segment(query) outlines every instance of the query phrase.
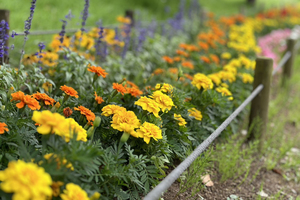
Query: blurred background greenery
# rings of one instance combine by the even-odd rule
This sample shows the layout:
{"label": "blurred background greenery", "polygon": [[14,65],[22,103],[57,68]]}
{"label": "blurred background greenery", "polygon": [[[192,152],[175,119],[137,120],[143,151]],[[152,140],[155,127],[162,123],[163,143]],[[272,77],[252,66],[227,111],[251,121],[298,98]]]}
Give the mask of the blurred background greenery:
{"label": "blurred background greenery", "polygon": [[[164,20],[174,15],[178,10],[180,4],[180,0],[90,0],[89,15],[86,24],[87,27],[96,26],[97,21],[101,20],[104,26],[112,24],[116,24],[116,17],[120,15],[124,15],[124,11],[127,9],[135,10],[137,17],[143,21],[150,21],[153,19]],[[72,28],[81,28],[81,13],[84,7],[85,0],[37,0],[36,7],[32,23],[31,31],[40,30],[59,30],[62,25],[61,19],[65,19],[70,9],[75,17],[68,24],[67,29]],[[200,4],[207,10],[214,12],[217,14],[228,15],[238,13],[242,10],[247,14],[251,13],[255,10],[272,6],[277,7],[283,4],[294,3],[299,0],[256,0],[256,6],[254,7],[247,5],[246,0],[199,0]],[[0,9],[6,9],[10,10],[10,31],[14,30],[17,32],[22,32],[24,28],[24,21],[28,18],[30,9],[31,0],[0,0]],[[52,35],[32,35],[27,42],[25,50],[26,53],[33,53],[37,50],[39,42],[49,43],[52,39]],[[15,50],[10,52],[11,56],[17,56],[22,48],[23,41],[23,37],[19,36],[14,40],[10,40],[10,44],[15,44]],[[191,0],[186,0],[188,6]]]}

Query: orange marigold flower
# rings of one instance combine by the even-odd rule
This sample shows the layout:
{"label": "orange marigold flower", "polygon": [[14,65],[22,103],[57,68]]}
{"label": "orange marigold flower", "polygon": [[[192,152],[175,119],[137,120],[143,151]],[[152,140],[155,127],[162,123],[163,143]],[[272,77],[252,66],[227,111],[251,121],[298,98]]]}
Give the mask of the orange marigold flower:
{"label": "orange marigold flower", "polygon": [[11,94],[12,98],[11,101],[19,101],[17,100],[23,101],[25,94],[21,91],[19,91]]}
{"label": "orange marigold flower", "polygon": [[130,81],[126,80],[126,84],[130,85],[132,88],[136,88],[139,89],[139,87],[137,85]]}
{"label": "orange marigold flower", "polygon": [[172,64],[174,63],[172,62],[174,62],[172,58],[167,56],[163,56],[163,61],[164,59],[167,63]]}
{"label": "orange marigold flower", "polygon": [[135,97],[139,96],[143,94],[144,93],[137,88],[127,88],[127,93],[128,93]]}
{"label": "orange marigold flower", "polygon": [[179,56],[177,56],[172,59],[176,62],[180,62],[181,61],[181,57]]}
{"label": "orange marigold flower", "polygon": [[40,107],[39,102],[30,95],[24,95],[24,93],[20,91],[19,91],[15,93],[13,93],[11,94],[13,98],[12,97],[11,101],[18,101],[18,100],[22,102],[17,103],[16,106],[20,109],[24,107],[26,104],[31,110],[35,110],[38,109],[39,111]]}
{"label": "orange marigold flower", "polygon": [[63,86],[61,86],[60,89],[66,93],[66,94],[70,96],[75,96],[73,97],[77,98],[80,97],[76,94],[78,94],[77,91],[72,88],[73,87],[69,87],[65,85]]}
{"label": "orange marigold flower", "polygon": [[96,120],[95,119],[95,115],[92,111],[88,109],[83,106],[79,106],[78,108],[74,107],[74,110],[80,111],[81,114],[86,116],[86,118],[88,121],[88,122]]}
{"label": "orange marigold flower", "polygon": [[217,55],[214,54],[210,54],[210,58],[213,59],[211,60],[217,64],[219,64],[220,60]]}
{"label": "orange marigold flower", "polygon": [[73,112],[71,108],[68,107],[63,109],[63,113],[65,117],[70,117],[68,116],[72,115]]}
{"label": "orange marigold flower", "polygon": [[50,97],[46,94],[44,93],[40,93],[38,92],[32,95],[34,99],[35,98],[37,100],[43,100],[45,104],[46,105],[50,105],[54,106],[53,105],[56,101]]}
{"label": "orange marigold flower", "polygon": [[4,134],[4,131],[9,131],[9,130],[6,126],[8,125],[4,124],[6,123],[0,122],[0,134]]}
{"label": "orange marigold flower", "polygon": [[157,69],[153,72],[155,75],[156,75],[164,73],[164,69],[159,68]]}
{"label": "orange marigold flower", "polygon": [[184,74],[185,77],[192,81],[193,80],[193,76],[192,76],[188,74]]}
{"label": "orange marigold flower", "polygon": [[176,50],[176,54],[181,55],[185,57],[188,57],[190,55],[186,52],[181,50]]}
{"label": "orange marigold flower", "polygon": [[210,63],[210,59],[208,57],[204,56],[200,56],[200,58],[203,62],[208,63]]}
{"label": "orange marigold flower", "polygon": [[189,61],[186,61],[181,63],[183,67],[189,68],[190,69],[194,69],[194,67],[193,63]]}
{"label": "orange marigold flower", "polygon": [[204,50],[208,50],[209,49],[209,45],[207,43],[203,42],[199,41],[201,42],[198,42],[198,45]]}
{"label": "orange marigold flower", "polygon": [[96,74],[99,76],[103,76],[101,77],[106,78],[106,75],[108,75],[108,73],[106,73],[104,69],[103,69],[99,66],[100,67],[92,66],[88,66],[88,69],[87,70]]}
{"label": "orange marigold flower", "polygon": [[96,100],[98,104],[100,104],[104,102],[103,98],[99,96],[98,97],[96,91],[94,95],[95,95],[95,100]]}
{"label": "orange marigold flower", "polygon": [[123,95],[125,94],[123,93],[127,93],[126,86],[125,88],[122,84],[114,83],[113,84],[113,89],[117,90],[119,92]]}
{"label": "orange marigold flower", "polygon": [[169,72],[173,74],[176,74],[177,76],[178,72],[178,68],[169,68]]}

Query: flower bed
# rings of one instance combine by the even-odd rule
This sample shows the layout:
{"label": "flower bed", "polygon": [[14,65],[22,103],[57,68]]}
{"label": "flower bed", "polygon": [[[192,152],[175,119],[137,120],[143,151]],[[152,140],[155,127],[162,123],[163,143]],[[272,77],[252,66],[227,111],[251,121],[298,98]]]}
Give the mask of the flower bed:
{"label": "flower bed", "polygon": [[[0,92],[1,96],[0,137],[1,149],[0,164],[0,194],[6,198],[23,199],[45,198],[50,196],[54,199],[75,199],[81,195],[83,199],[98,199],[101,193],[101,199],[139,199],[163,178],[174,160],[183,160],[189,151],[197,146],[224,121],[251,91],[252,75],[255,68],[255,55],[261,50],[256,44],[255,31],[264,31],[264,29],[278,28],[273,24],[277,21],[292,25],[300,20],[295,8],[285,8],[284,18],[281,11],[272,10],[273,16],[262,14],[255,18],[248,18],[241,16],[215,18],[210,12],[200,32],[194,28],[199,22],[198,11],[191,12],[195,17],[183,24],[182,10],[178,13],[176,22],[171,21],[168,31],[158,34],[153,27],[131,29],[128,19],[120,18],[123,28],[118,31],[101,27],[93,29],[90,33],[79,32],[72,36],[66,36],[63,29],[60,35],[55,37],[51,44],[51,51],[45,51],[43,43],[39,45],[39,52],[33,55],[26,55],[18,68],[4,64],[0,70]],[[225,136],[238,130],[238,120],[225,131]]]}

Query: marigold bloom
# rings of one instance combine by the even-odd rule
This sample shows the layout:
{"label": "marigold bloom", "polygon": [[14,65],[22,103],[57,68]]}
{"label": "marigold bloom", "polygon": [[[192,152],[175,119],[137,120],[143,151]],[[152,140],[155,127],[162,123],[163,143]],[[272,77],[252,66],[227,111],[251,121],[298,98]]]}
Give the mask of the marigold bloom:
{"label": "marigold bloom", "polygon": [[192,81],[193,80],[193,76],[192,76],[188,74],[184,74],[184,76],[188,79]]}
{"label": "marigold bloom", "polygon": [[133,111],[126,111],[124,112],[118,112],[115,114],[114,115],[111,122],[111,127],[120,131],[128,133],[136,137],[136,133],[135,133],[134,129],[139,127],[140,126],[140,122],[137,117]]}
{"label": "marigold bloom", "polygon": [[66,142],[69,142],[72,137],[73,139],[73,137],[76,132],[77,136],[76,140],[78,141],[82,141],[86,142],[87,140],[87,131],[81,126],[72,118],[66,118],[63,123],[61,123],[60,127],[56,133],[58,135],[64,138]]}
{"label": "marigold bloom", "polygon": [[189,114],[189,116],[195,117],[195,119],[201,121],[203,117],[201,112],[195,108],[190,109],[188,110]]}
{"label": "marigold bloom", "polygon": [[60,187],[64,185],[64,183],[60,181],[55,181],[57,182],[53,182],[51,186],[53,194],[51,194],[55,197],[58,197],[60,194]]}
{"label": "marigold bloom", "polygon": [[219,71],[218,74],[220,78],[224,81],[228,80],[231,84],[233,82],[237,80],[236,79],[235,73],[234,75],[232,72],[221,70],[223,71]]}
{"label": "marigold bloom", "polygon": [[139,89],[139,87],[137,85],[130,81],[126,80],[126,87],[127,85],[127,84],[133,88]]}
{"label": "marigold bloom", "polygon": [[6,127],[8,125],[4,124],[6,123],[0,122],[0,134],[4,134],[4,131],[6,131],[6,132],[10,130]]}
{"label": "marigold bloom", "polygon": [[218,56],[214,54],[210,54],[210,58],[213,59],[211,60],[217,64],[219,64],[220,60]]}
{"label": "marigold bloom", "polygon": [[72,115],[73,111],[71,108],[68,107],[63,109],[63,113],[65,117],[68,117]]}
{"label": "marigold bloom", "polygon": [[73,171],[74,171],[74,167],[73,167],[72,163],[68,162],[65,158],[61,159],[55,154],[51,153],[47,153],[49,154],[45,154],[44,157],[47,161],[50,161],[55,160],[55,161],[57,164],[57,169],[60,169],[61,167],[61,165],[63,165],[67,168],[68,168]]}
{"label": "marigold bloom", "polygon": [[199,91],[202,87],[205,90],[214,88],[213,87],[213,85],[212,80],[205,75],[201,73],[198,73],[194,75],[193,79],[194,80],[190,83],[199,89]]}
{"label": "marigold bloom", "polygon": [[64,122],[65,118],[61,115],[58,113],[52,113],[52,112],[48,110],[45,110],[41,112],[35,111],[33,113],[32,120],[41,125],[38,127],[37,128],[37,132],[41,134],[49,134],[60,131],[61,126],[59,125]]}
{"label": "marigold bloom", "polygon": [[88,121],[89,122],[94,121],[95,119],[95,115],[92,111],[87,108],[86,108],[83,106],[79,106],[78,108],[74,107],[74,110],[80,111],[81,114],[86,116],[86,118]]}
{"label": "marigold bloom", "polygon": [[184,118],[181,118],[183,117],[179,114],[174,114],[174,119],[178,121],[178,125],[180,126],[184,126],[184,128],[186,123],[187,125],[187,123]]}
{"label": "marigold bloom", "polygon": [[15,93],[12,93],[11,96],[14,97],[10,100],[12,101],[16,101],[20,100],[22,102],[17,103],[16,106],[20,109],[24,107],[26,105],[32,110],[36,110],[38,109],[39,111],[40,107],[39,102],[37,101],[29,95],[24,95],[24,93],[20,91],[19,91]]}
{"label": "marigold bloom", "polygon": [[246,73],[242,73],[241,75],[243,83],[250,83],[251,84],[252,83],[254,79],[252,75],[251,77],[251,75]]}
{"label": "marigold bloom", "polygon": [[179,56],[177,56],[172,59],[176,62],[180,62],[181,61],[181,57]]}
{"label": "marigold bloom", "polygon": [[221,58],[226,59],[227,60],[231,58],[231,54],[229,52],[225,52],[221,54]]}
{"label": "marigold bloom", "polygon": [[180,50],[176,50],[176,54],[181,55],[185,57],[189,57],[189,54],[187,52]]}
{"label": "marigold bloom", "polygon": [[11,94],[12,98],[11,101],[19,101],[17,100],[23,101],[25,94],[21,91],[19,91]]}
{"label": "marigold bloom", "polygon": [[8,167],[4,170],[0,172],[0,182],[1,180],[0,186],[1,190],[7,193],[14,193],[12,197],[13,200],[17,200],[20,199],[25,200],[42,199],[46,199],[52,196],[52,191],[51,187],[52,181],[51,176],[45,172],[44,168],[40,167],[34,163],[26,163],[21,160],[17,161],[13,161],[9,162]]}
{"label": "marigold bloom", "polygon": [[76,98],[80,97],[76,94],[78,94],[76,90],[75,90],[71,87],[69,87],[65,85],[63,86],[62,86],[59,88],[67,94],[67,95],[72,96]]}
{"label": "marigold bloom", "polygon": [[162,139],[162,132],[160,128],[154,124],[146,122],[145,121],[141,127],[136,131],[138,134],[140,138],[141,136],[148,145],[149,143],[151,138],[152,138],[157,141],[157,139]]}
{"label": "marigold bloom", "polygon": [[157,103],[163,112],[166,110],[168,110],[165,112],[169,112],[167,111],[171,110],[172,106],[174,106],[174,104],[172,100],[168,95],[164,94],[160,91],[155,91],[150,97]]}
{"label": "marigold bloom", "polygon": [[186,61],[181,63],[182,66],[193,70],[194,68],[194,67],[193,63],[189,61]]}
{"label": "marigold bloom", "polygon": [[61,199],[64,200],[89,200],[88,194],[79,186],[73,183],[68,183],[65,190],[63,190],[63,194],[60,195]]}
{"label": "marigold bloom", "polygon": [[152,72],[156,75],[164,73],[165,70],[160,68],[159,68],[153,71],[155,72]]}
{"label": "marigold bloom", "polygon": [[172,58],[167,56],[163,56],[163,58],[162,56],[163,60],[170,64],[173,64],[174,62]]}
{"label": "marigold bloom", "polygon": [[47,95],[48,94],[42,93],[36,92],[38,93],[36,93],[32,95],[34,99],[35,98],[37,100],[43,100],[44,104],[47,105],[52,105],[53,107],[53,105],[56,101],[52,98]]}
{"label": "marigold bloom", "polygon": [[98,77],[101,76],[104,78],[106,78],[106,74],[107,75],[109,74],[103,69],[99,66],[100,67],[92,66],[88,66],[88,69],[87,70],[96,74],[97,74]]}
{"label": "marigold bloom", "polygon": [[232,100],[233,100],[232,94],[227,88],[223,87],[219,87],[215,89],[217,90],[216,91],[222,94],[222,96],[232,96],[227,99]]}
{"label": "marigold bloom", "polygon": [[178,68],[169,68],[169,72],[176,75],[178,74]]}
{"label": "marigold bloom", "polygon": [[214,85],[218,85],[217,86],[221,84],[221,78],[217,75],[219,74],[209,74],[208,77],[216,84]]}
{"label": "marigold bloom", "polygon": [[163,92],[172,94],[173,92],[173,86],[169,84],[165,83],[161,84],[156,84],[155,89],[159,90]]}
{"label": "marigold bloom", "polygon": [[131,19],[128,17],[118,16],[117,19],[118,22],[126,24],[130,24],[131,23]]}
{"label": "marigold bloom", "polygon": [[204,56],[200,56],[200,58],[203,62],[208,63],[210,63],[210,59],[208,57]]}
{"label": "marigold bloom", "polygon": [[145,97],[141,97],[138,101],[135,102],[135,105],[138,105],[142,107],[144,109],[142,110],[147,110],[148,112],[153,113],[155,117],[159,117],[158,112],[159,114],[160,108],[159,104],[155,101],[149,98]]}
{"label": "marigold bloom", "polygon": [[113,115],[120,111],[120,112],[124,112],[127,111],[126,108],[116,105],[106,105],[108,106],[104,106],[102,109],[102,114],[100,115],[103,115],[107,117],[111,115]]}
{"label": "marigold bloom", "polygon": [[209,45],[207,43],[203,42],[199,41],[201,42],[198,42],[198,44],[200,47],[201,48],[204,50],[208,50],[209,49]]}
{"label": "marigold bloom", "polygon": [[137,88],[127,88],[127,93],[131,94],[132,96],[137,97],[143,94],[144,93]]}
{"label": "marigold bloom", "polygon": [[94,96],[95,94],[95,99],[98,104],[100,104],[104,102],[103,98],[97,95],[96,91],[95,93]]}
{"label": "marigold bloom", "polygon": [[126,87],[125,88],[122,84],[114,83],[113,84],[113,89],[114,89],[119,92],[123,95],[125,95],[123,94],[127,92]]}

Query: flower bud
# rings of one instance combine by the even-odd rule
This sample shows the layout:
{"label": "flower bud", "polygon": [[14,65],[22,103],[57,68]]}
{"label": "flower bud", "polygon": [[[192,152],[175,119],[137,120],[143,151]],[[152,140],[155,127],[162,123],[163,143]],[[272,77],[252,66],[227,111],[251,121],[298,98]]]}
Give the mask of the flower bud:
{"label": "flower bud", "polygon": [[94,129],[95,130],[93,126],[89,128],[87,132],[87,135],[90,139],[93,135],[94,133]]}
{"label": "flower bud", "polygon": [[101,117],[97,116],[94,121],[93,123],[93,127],[96,128],[100,126],[101,121]]}
{"label": "flower bud", "polygon": [[1,108],[2,111],[6,110],[5,109],[5,105],[2,105]]}

